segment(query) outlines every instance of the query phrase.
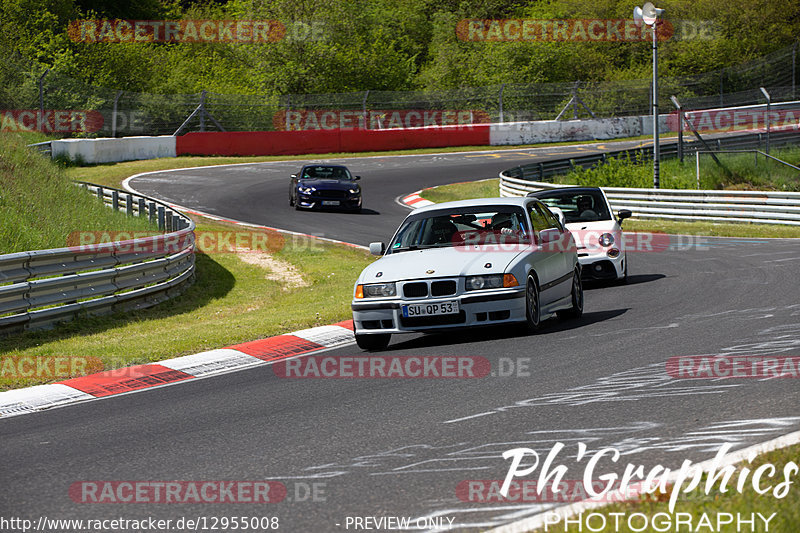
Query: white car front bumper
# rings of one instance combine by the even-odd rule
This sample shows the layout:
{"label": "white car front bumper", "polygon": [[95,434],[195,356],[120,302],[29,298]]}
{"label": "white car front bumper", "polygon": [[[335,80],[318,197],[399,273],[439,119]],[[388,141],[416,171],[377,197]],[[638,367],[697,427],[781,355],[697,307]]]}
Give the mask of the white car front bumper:
{"label": "white car front bumper", "polygon": [[[526,321],[525,289],[521,287],[511,289],[484,290],[438,298],[370,298],[353,300],[351,305],[355,329],[357,334],[384,333],[408,333],[518,322]],[[403,317],[402,306],[406,304],[429,304],[457,300],[459,304],[459,314],[411,317]]]}

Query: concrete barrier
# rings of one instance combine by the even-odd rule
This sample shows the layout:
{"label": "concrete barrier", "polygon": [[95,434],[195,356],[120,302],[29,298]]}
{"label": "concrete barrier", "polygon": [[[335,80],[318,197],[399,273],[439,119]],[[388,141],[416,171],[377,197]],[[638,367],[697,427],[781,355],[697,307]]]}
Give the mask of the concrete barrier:
{"label": "concrete barrier", "polygon": [[[380,151],[465,146],[519,145],[554,142],[604,140],[650,134],[652,130],[652,116],[634,116],[604,119],[524,122],[493,124],[434,126],[414,128],[400,128],[379,130],[349,129],[285,131],[233,132],[193,132],[178,137],[170,136],[56,140],[51,142],[52,158],[64,156],[90,164],[191,155],[246,156],[320,154],[342,152]],[[668,115],[660,115],[661,132],[668,132]]]}
{"label": "concrete barrier", "polygon": [[73,160],[81,160],[86,163],[104,163],[133,160],[150,159],[176,156],[176,138],[172,136],[142,137],[83,139],[71,139],[55,140],[51,142],[52,157],[66,156]]}
{"label": "concrete barrier", "polygon": [[[637,116],[599,119],[557,121],[553,120],[530,122],[520,122],[497,124],[491,125],[490,140],[491,145],[519,145],[554,142],[577,141],[606,140],[652,134],[652,115]],[[660,127],[659,131],[665,133],[669,131],[667,121],[669,115],[659,115],[659,121]]]}

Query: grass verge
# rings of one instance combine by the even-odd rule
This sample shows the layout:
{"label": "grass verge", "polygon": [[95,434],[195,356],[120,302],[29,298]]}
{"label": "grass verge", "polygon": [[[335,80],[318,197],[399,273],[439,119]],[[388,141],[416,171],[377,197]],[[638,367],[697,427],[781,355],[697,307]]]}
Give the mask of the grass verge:
{"label": "grass verge", "polygon": [[[759,155],[756,163],[755,153],[718,153],[717,157],[721,165],[717,166],[709,154],[700,154],[701,170],[699,188],[713,190],[722,189],[800,191],[800,171]],[[652,160],[643,160],[638,157],[609,159],[607,163],[584,169],[579,167],[569,173],[554,177],[557,183],[604,187],[652,187],[653,179]],[[683,163],[673,158],[662,161],[660,169],[660,184],[662,188],[683,189],[698,189],[696,162],[694,157],[689,157]],[[771,150],[771,155],[796,166],[800,163],[800,147],[789,147]]]}
{"label": "grass verge", "polygon": [[[776,498],[771,490],[764,494],[758,494],[752,487],[752,474],[760,465],[773,464],[777,473],[771,478],[766,473],[762,478],[760,486],[765,488],[784,481],[784,467],[788,462],[800,463],[800,444],[758,455],[751,464],[741,463],[727,492],[723,494],[714,490],[707,495],[701,488],[685,494],[681,494],[676,504],[674,512],[670,512],[667,501],[669,496],[658,493],[644,496],[637,501],[616,504],[586,512],[580,518],[581,531],[625,533],[661,531],[685,532],[692,531],[713,531],[721,533],[735,533],[743,531],[752,531],[778,533],[796,533],[800,527],[800,490],[796,483],[790,487],[788,494],[782,498]],[[572,523],[566,528],[562,522],[547,528],[548,533],[565,533],[579,530],[579,524]],[[750,469],[746,485],[741,493],[736,492],[736,482],[744,466]],[[675,522],[678,513],[689,513],[692,518],[692,527],[676,527]],[[733,523],[716,527],[716,517],[725,513],[734,515]],[[737,516],[747,520],[754,518],[756,527],[740,526],[736,521]],[[758,517],[751,517],[754,512],[768,517],[775,513],[767,528]],[[703,515],[707,515],[713,527],[697,526]],[[650,527],[641,529],[645,519],[631,516],[635,513],[641,513],[647,516]],[[602,519],[596,517],[589,519],[592,513],[598,513],[605,518],[606,527],[601,529]],[[613,513],[622,513],[618,528]],[[666,519],[672,523],[665,530]],[[797,480],[797,473],[789,479]],[[719,489],[719,482],[713,488]],[[577,521],[580,517],[571,517]]]}
{"label": "grass verge", "polygon": [[[624,221],[624,230],[629,231],[693,235],[753,238],[800,238],[800,227],[767,224],[721,223],[680,221],[634,219]],[[421,197],[437,203],[465,199],[498,196],[499,184],[499,178],[477,182],[468,182],[436,187],[422,192]]]}
{"label": "grass verge", "polygon": [[[95,317],[84,317],[49,331],[30,332],[0,340],[0,362],[18,361],[22,358],[56,358],[79,357],[102,361],[102,367],[87,369],[88,373],[166,359],[347,319],[352,316],[349,306],[354,282],[360,271],[373,260],[365,251],[315,240],[295,238],[270,232],[268,238],[271,257],[301,276],[307,287],[291,288],[276,269],[262,264],[256,252],[198,254],[196,258],[197,280],[179,297],[148,309],[123,314]],[[22,377],[14,375],[12,366],[0,365],[0,390],[22,387],[65,379],[69,375]],[[259,230],[243,230],[240,226],[197,220],[197,231],[219,236],[216,232],[235,232],[243,237],[244,242],[258,242],[249,232],[264,233]]]}
{"label": "grass verge", "polygon": [[39,154],[26,148],[24,139],[14,134],[0,134],[0,254],[31,250],[65,247],[70,233],[88,231],[113,231],[144,232],[153,229],[147,220],[129,217],[106,208],[98,200],[74,185],[64,172]]}

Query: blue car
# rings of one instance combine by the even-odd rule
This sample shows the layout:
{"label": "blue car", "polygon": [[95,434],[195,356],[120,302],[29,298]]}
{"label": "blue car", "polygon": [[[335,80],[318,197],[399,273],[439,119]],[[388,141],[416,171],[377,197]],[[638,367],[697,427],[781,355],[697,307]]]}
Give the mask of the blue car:
{"label": "blue car", "polygon": [[317,165],[305,165],[299,173],[291,175],[291,186],[289,204],[297,209],[340,209],[355,212],[360,212],[362,205],[362,195],[361,186],[355,181],[360,180],[360,176],[353,176],[345,166],[335,165],[315,164]]}

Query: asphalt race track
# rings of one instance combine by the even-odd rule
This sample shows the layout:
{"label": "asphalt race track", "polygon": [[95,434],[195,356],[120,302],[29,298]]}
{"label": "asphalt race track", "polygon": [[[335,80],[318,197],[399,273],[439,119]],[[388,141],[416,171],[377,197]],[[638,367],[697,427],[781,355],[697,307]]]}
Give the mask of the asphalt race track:
{"label": "asphalt race track", "polygon": [[[437,519],[459,531],[478,531],[538,513],[559,503],[464,502],[455,489],[466,480],[503,480],[510,464],[501,457],[510,448],[531,447],[544,457],[558,441],[566,445],[555,462],[568,467],[567,479],[581,479],[588,459],[576,460],[579,441],[593,450],[614,446],[623,454],[618,464],[602,459],[597,472],[622,472],[625,464],[677,467],[685,460],[709,460],[724,442],[738,449],[800,429],[800,388],[794,379],[675,379],[666,373],[666,361],[675,356],[706,355],[782,356],[800,354],[800,290],[797,285],[800,250],[796,241],[673,237],[668,250],[631,254],[629,285],[587,287],[584,318],[574,322],[548,321],[544,332],[528,337],[517,331],[486,329],[453,334],[396,336],[385,356],[469,356],[486,358],[493,372],[482,379],[284,379],[268,366],[0,421],[1,478],[0,505],[4,515],[31,518],[118,518],[279,517],[281,530],[295,532],[346,531],[347,517],[390,516]],[[388,238],[407,211],[393,200],[425,186],[496,176],[503,168],[586,148],[566,147],[496,153],[357,158],[343,162],[364,179],[364,214],[297,212],[287,204],[289,177],[303,162],[267,163],[163,173],[136,178],[130,185],[140,192],[189,207],[240,220],[364,244]],[[74,503],[68,491],[73,483],[93,480],[276,480],[286,484],[287,499],[271,504],[218,504]],[[326,356],[362,355],[356,346],[325,351]],[[770,510],[771,496],[765,495],[762,513]]]}

